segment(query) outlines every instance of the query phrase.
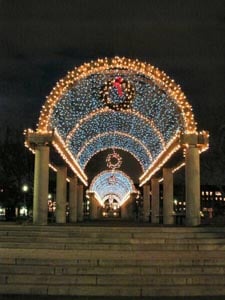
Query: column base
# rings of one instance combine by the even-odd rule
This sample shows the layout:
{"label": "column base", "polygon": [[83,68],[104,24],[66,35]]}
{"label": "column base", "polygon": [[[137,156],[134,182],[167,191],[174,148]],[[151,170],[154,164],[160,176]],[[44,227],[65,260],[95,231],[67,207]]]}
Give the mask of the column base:
{"label": "column base", "polygon": [[195,218],[191,217],[193,218],[186,218],[185,222],[185,226],[199,226],[201,223],[200,218],[196,217]]}

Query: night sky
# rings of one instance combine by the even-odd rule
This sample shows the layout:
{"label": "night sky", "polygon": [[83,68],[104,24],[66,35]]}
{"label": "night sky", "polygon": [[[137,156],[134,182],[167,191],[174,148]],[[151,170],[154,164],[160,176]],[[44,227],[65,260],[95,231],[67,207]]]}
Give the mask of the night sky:
{"label": "night sky", "polygon": [[164,71],[180,85],[192,106],[198,125],[199,130],[204,129],[210,131],[212,140],[220,138],[221,130],[225,124],[225,101],[224,97],[225,63],[225,1],[221,0],[127,0],[28,0],[0,0],[0,128],[7,125],[22,129],[30,127],[35,128],[41,107],[56,81],[65,76],[68,71],[84,62],[101,57],[124,56],[145,61]]}

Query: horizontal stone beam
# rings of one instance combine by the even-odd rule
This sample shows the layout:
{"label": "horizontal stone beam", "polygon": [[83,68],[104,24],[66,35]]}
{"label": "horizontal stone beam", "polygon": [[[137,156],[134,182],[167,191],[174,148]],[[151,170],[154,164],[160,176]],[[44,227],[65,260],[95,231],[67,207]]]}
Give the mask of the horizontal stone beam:
{"label": "horizontal stone beam", "polygon": [[209,133],[206,131],[202,131],[204,132],[189,134],[181,134],[180,139],[180,143],[182,146],[189,145],[203,146],[207,146],[209,142]]}

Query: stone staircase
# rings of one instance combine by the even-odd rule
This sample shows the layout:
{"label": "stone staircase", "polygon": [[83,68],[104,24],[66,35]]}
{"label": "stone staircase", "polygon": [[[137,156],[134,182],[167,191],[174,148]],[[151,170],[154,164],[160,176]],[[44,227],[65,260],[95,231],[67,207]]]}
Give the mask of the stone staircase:
{"label": "stone staircase", "polygon": [[0,224],[0,295],[49,295],[62,296],[66,295],[91,297],[96,296],[112,297],[125,296],[139,299],[143,297],[182,296],[225,296],[225,228],[207,227],[189,228],[185,227],[115,226],[107,226],[103,224],[92,226],[79,225],[71,226],[52,226],[14,225]]}

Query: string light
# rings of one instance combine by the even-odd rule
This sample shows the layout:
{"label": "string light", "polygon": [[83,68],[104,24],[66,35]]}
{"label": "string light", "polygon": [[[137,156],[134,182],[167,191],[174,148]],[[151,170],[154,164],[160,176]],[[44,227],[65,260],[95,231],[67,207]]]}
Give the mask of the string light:
{"label": "string light", "polygon": [[[104,84],[107,80],[112,80],[116,77],[120,76],[132,83],[135,90],[135,102],[137,97],[147,99],[149,100],[149,93],[142,93],[142,91],[149,87],[154,97],[159,99],[163,95],[165,99],[174,104],[174,107],[178,107],[179,114],[181,113],[183,121],[181,121],[186,132],[196,132],[196,126],[192,112],[191,107],[187,101],[185,96],[178,85],[163,72],[154,67],[149,64],[134,60],[116,57],[112,59],[99,59],[96,61],[84,64],[78,68],[75,68],[72,72],[68,72],[67,76],[59,81],[53,89],[44,105],[39,118],[38,130],[42,130],[47,131],[51,122],[53,112],[57,103],[62,101],[66,96],[75,94],[74,101],[78,105],[84,102],[85,108],[84,115],[88,114],[96,105],[102,108],[104,104],[99,99],[99,92]],[[87,96],[92,97],[92,101],[87,101]],[[139,85],[139,90],[135,85],[135,84]],[[87,93],[79,93],[82,90]]]}
{"label": "string light", "polygon": [[96,110],[92,112],[83,118],[78,121],[73,128],[69,133],[66,138],[66,144],[68,144],[70,139],[76,134],[76,131],[80,129],[85,123],[89,122],[95,118],[98,117],[104,118],[106,115],[108,119],[109,117],[109,121],[111,121],[110,118],[115,120],[119,116],[122,118],[127,119],[125,118],[133,117],[132,124],[131,124],[134,128],[135,126],[135,122],[136,118],[139,122],[146,123],[146,126],[151,127],[153,132],[153,134],[155,134],[165,148],[165,143],[164,138],[162,134],[157,128],[155,124],[153,119],[148,118],[144,116],[137,111],[133,110],[124,111],[120,111],[120,114],[117,113],[117,114],[107,108],[104,109]]}
{"label": "string light", "polygon": [[132,179],[123,172],[118,170],[114,170],[113,174],[116,178],[116,182],[112,185],[109,181],[109,177],[113,175],[111,170],[106,170],[97,175],[92,181],[89,190],[89,192],[93,192],[97,194],[100,201],[103,205],[103,199],[109,194],[113,194],[117,195],[120,200],[121,204],[123,202],[125,197],[129,194],[133,192],[137,192],[133,183]]}
{"label": "string light", "polygon": [[51,163],[48,164],[50,169],[51,169],[55,172],[57,172],[58,171],[56,166],[55,166]]}
{"label": "string light", "polygon": [[[91,149],[93,149],[93,144],[89,144],[89,140],[94,140],[98,136],[108,132],[121,132],[124,136],[125,142],[123,143],[125,148],[128,152],[134,152],[138,158],[140,156],[144,157],[143,154],[138,155],[138,151],[131,150],[135,141],[140,140],[149,153],[151,152],[152,157],[150,158],[155,158],[163,149],[165,145],[160,134],[155,128],[151,126],[151,121],[147,122],[145,118],[141,118],[138,114],[127,111],[115,111],[105,110],[96,114],[90,115],[85,118],[85,121],[81,121],[71,132],[67,138],[66,143],[68,148],[76,158],[78,154],[84,146],[89,147],[90,145],[90,153],[92,153]],[[128,136],[131,136],[132,138],[127,139]],[[142,161],[142,164],[146,165],[146,163]],[[89,157],[86,158],[89,160]]]}
{"label": "string light", "polygon": [[177,133],[170,142],[171,143],[168,143],[166,147],[158,156],[150,166],[140,178],[140,186],[141,186],[147,182],[157,171],[161,169],[165,163],[169,160],[171,156],[181,148],[180,141],[180,133]]}
{"label": "string light", "polygon": [[185,166],[185,162],[181,162],[181,163],[172,169],[172,172],[173,174],[178,171],[183,167]]}
{"label": "string light", "polygon": [[[38,130],[43,130],[49,128],[57,128],[60,136],[64,139],[70,152],[76,157],[81,150],[88,141],[105,132],[111,131],[110,128],[114,131],[120,131],[140,140],[152,155],[151,159],[146,159],[143,154],[139,158],[138,151],[135,153],[145,170],[151,163],[165,147],[165,143],[168,143],[178,130],[191,130],[190,126],[186,124],[189,115],[192,121],[191,107],[186,101],[179,87],[162,72],[149,65],[135,61],[117,58],[110,60],[106,59],[84,65],[68,74],[66,78],[58,82],[56,86],[50,94],[41,114]],[[106,103],[101,100],[99,96],[106,82],[114,84],[115,78],[119,78],[128,83],[132,101],[132,106],[124,111],[117,111],[107,110]],[[88,151],[93,156],[93,150],[87,150],[79,162],[82,168],[84,167],[91,157],[87,155]],[[131,139],[126,139],[126,150],[128,153],[133,146]],[[112,97],[111,95],[110,102],[117,101]],[[99,146],[96,151],[100,150]]]}
{"label": "string light", "polygon": [[139,162],[141,166],[143,171],[147,169],[150,164],[152,160],[152,155],[144,144],[138,139],[131,136],[131,135],[116,131],[114,132],[109,132],[97,135],[91,139],[85,144],[77,155],[76,159],[82,168],[84,169],[91,158],[97,153],[105,150],[109,148],[116,148],[128,152]]}
{"label": "string light", "polygon": [[[192,109],[180,87],[162,71],[149,64],[137,60],[115,57],[111,59],[106,58],[86,63],[68,73],[65,78],[58,81],[43,105],[40,115],[36,133],[42,135],[47,134],[54,130],[57,135],[52,144],[65,160],[78,175],[83,182],[87,183],[87,178],[84,172],[84,168],[93,155],[104,149],[115,147],[131,153],[140,163],[144,172],[140,179],[141,185],[149,179],[153,173],[161,167],[180,147],[178,140],[180,133],[191,134],[197,134],[195,121]],[[208,146],[200,146],[200,152],[204,151]]]}
{"label": "string light", "polygon": [[113,149],[113,153],[108,154],[106,158],[107,167],[110,169],[114,170],[120,168],[122,164],[122,157],[118,154],[120,153],[115,152],[115,149]]}
{"label": "string light", "polygon": [[77,175],[84,184],[85,185],[87,186],[87,177],[71,153],[66,147],[66,146],[64,143],[64,142],[57,132],[57,130],[55,130],[54,135],[54,139],[52,142],[52,144],[56,150],[64,160],[70,167],[74,174],[78,174]]}
{"label": "string light", "polygon": [[135,94],[135,90],[132,84],[131,83],[120,76],[116,76],[113,80],[109,80],[105,82],[103,87],[101,91],[100,92],[101,99],[106,107],[113,109],[117,111],[122,110],[120,109],[125,110],[131,108],[131,104]]}

